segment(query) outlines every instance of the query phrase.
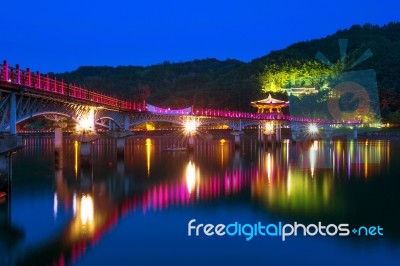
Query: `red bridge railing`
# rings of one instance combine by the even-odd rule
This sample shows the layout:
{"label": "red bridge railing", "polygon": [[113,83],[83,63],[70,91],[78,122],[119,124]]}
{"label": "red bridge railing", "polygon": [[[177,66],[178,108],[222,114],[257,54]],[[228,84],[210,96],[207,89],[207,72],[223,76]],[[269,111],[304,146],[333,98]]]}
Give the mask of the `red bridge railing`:
{"label": "red bridge railing", "polygon": [[[318,123],[343,123],[343,121],[330,121],[322,119],[315,118],[311,118],[297,117],[280,113],[257,113],[236,111],[228,110],[210,109],[206,109],[202,108],[192,107],[192,114],[198,116],[218,117],[225,118],[249,119],[260,120],[281,120],[297,122]],[[348,123],[358,123],[358,121],[352,121]]]}
{"label": "red bridge railing", "polygon": [[55,78],[50,78],[49,75],[43,75],[38,72],[35,73],[31,72],[29,68],[26,70],[21,70],[18,64],[15,68],[8,66],[7,60],[0,64],[0,82],[7,83],[36,90],[41,92],[63,96],[109,107],[116,108],[126,111],[146,111],[146,102],[131,101],[123,100],[76,86]]}
{"label": "red bridge railing", "polygon": [[256,113],[236,111],[226,110],[212,109],[208,109],[192,107],[192,113],[193,115],[202,116],[210,116],[215,117],[232,118],[247,119],[264,120],[290,120],[290,116],[280,113]]}
{"label": "red bridge railing", "polygon": [[192,107],[192,114],[199,116],[217,117],[228,118],[248,119],[261,120],[282,120],[294,122],[315,123],[340,124],[359,124],[362,122],[359,120],[348,120],[336,121],[317,118],[298,117],[284,114],[282,113],[258,113],[235,111],[229,110],[207,109],[202,108]]}

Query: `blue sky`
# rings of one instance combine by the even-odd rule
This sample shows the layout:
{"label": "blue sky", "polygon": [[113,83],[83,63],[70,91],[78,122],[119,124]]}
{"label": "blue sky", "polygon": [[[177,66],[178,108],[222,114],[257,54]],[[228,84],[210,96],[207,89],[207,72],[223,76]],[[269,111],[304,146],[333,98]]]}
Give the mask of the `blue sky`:
{"label": "blue sky", "polygon": [[11,65],[19,64],[24,68],[29,67],[34,70],[58,72],[71,71],[83,65],[108,65],[112,66],[125,65],[151,65],[166,61],[175,62],[207,58],[225,59],[230,58],[247,61],[263,56],[273,50],[278,50],[298,41],[320,38],[355,24],[369,23],[382,25],[392,21],[400,21],[400,2],[391,0],[372,1],[368,0],[361,1],[341,0],[327,2],[314,0],[290,1],[249,0],[245,1],[207,0],[166,1],[158,0],[139,1],[133,0],[94,1],[90,0],[41,0],[31,1],[22,0],[18,1],[5,1],[1,4],[2,12],[2,29],[0,51],[0,60],[7,59]]}

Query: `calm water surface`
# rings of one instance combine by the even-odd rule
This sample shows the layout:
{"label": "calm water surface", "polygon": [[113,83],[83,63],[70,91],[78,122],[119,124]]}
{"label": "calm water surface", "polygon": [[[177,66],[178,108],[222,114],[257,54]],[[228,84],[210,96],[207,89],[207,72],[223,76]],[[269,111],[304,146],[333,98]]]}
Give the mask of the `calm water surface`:
{"label": "calm water surface", "polygon": [[[63,155],[56,163],[52,138],[28,138],[24,149],[14,154],[12,161],[12,201],[1,204],[0,265],[245,265],[279,265],[299,263],[303,265],[359,265],[400,265],[400,216],[399,212],[400,194],[400,142],[390,141],[312,142],[297,144],[286,142],[280,147],[259,147],[255,141],[245,140],[240,150],[234,150],[232,140],[216,140],[198,143],[194,152],[167,152],[162,150],[173,145],[175,140],[167,138],[132,138],[127,140],[124,157],[117,156],[116,140],[102,139],[93,144],[93,153],[90,163],[82,163],[78,150],[78,145],[71,140],[65,140]],[[244,236],[189,237],[187,228],[190,219],[196,219],[198,223],[292,223],[296,222],[332,224],[349,223],[351,228],[362,226],[380,226],[384,228],[384,236],[364,237],[353,235],[346,237],[289,237],[283,242],[280,237],[257,236],[247,242]]]}

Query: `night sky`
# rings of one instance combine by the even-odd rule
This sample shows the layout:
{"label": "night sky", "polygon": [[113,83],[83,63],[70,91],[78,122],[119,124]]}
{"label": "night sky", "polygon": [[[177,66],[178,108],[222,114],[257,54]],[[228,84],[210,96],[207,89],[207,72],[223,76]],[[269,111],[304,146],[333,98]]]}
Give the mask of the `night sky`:
{"label": "night sky", "polygon": [[125,65],[149,65],[161,63],[165,61],[175,62],[209,58],[225,59],[229,58],[249,61],[267,54],[271,51],[281,49],[295,42],[323,37],[356,24],[368,23],[382,25],[392,21],[400,21],[400,2],[392,0],[374,0],[354,1],[347,0],[325,1],[310,0],[290,1],[248,0],[244,1],[224,0],[188,0],[184,1],[172,0],[116,0],[110,1],[74,0],[58,1],[60,0],[12,1],[8,0],[1,3],[2,24],[0,54],[0,60],[7,59],[11,65],[20,64],[22,68],[30,67],[33,71],[50,72],[58,72],[71,71],[82,65],[108,65],[112,66]]}

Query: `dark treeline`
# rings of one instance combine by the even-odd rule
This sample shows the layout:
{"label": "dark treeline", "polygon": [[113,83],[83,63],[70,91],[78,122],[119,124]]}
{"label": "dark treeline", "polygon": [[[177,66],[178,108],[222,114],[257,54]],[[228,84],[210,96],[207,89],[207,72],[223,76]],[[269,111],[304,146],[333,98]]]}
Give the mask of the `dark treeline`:
{"label": "dark treeline", "polygon": [[66,81],[82,85],[89,89],[95,89],[109,94],[134,100],[145,100],[151,104],[176,108],[183,108],[193,105],[212,108],[222,108],[249,109],[249,100],[263,96],[256,76],[252,77],[252,73],[248,69],[248,64],[235,60],[218,61],[214,58],[181,63],[166,63],[146,67],[130,66],[108,67],[80,67],[75,71],[68,73],[58,74],[57,78],[62,78]]}
{"label": "dark treeline", "polygon": [[400,23],[390,23],[381,27],[368,24],[363,26],[355,25],[348,29],[339,31],[332,35],[319,39],[296,43],[282,50],[274,51],[263,57],[254,60],[248,63],[230,59],[223,61],[213,59],[195,60],[190,62],[176,63],[165,62],[162,64],[144,67],[137,66],[101,67],[80,67],[75,71],[55,75],[69,82],[74,83],[113,95],[130,99],[145,100],[154,105],[182,108],[192,105],[203,107],[229,109],[250,110],[249,102],[266,96],[260,78],[270,66],[282,66],[297,62],[315,61],[315,56],[319,50],[334,64],[340,59],[338,39],[348,39],[347,60],[350,64],[356,61],[368,48],[374,53],[372,57],[356,66],[350,70],[374,69],[376,71],[382,111],[385,120],[400,121]]}

